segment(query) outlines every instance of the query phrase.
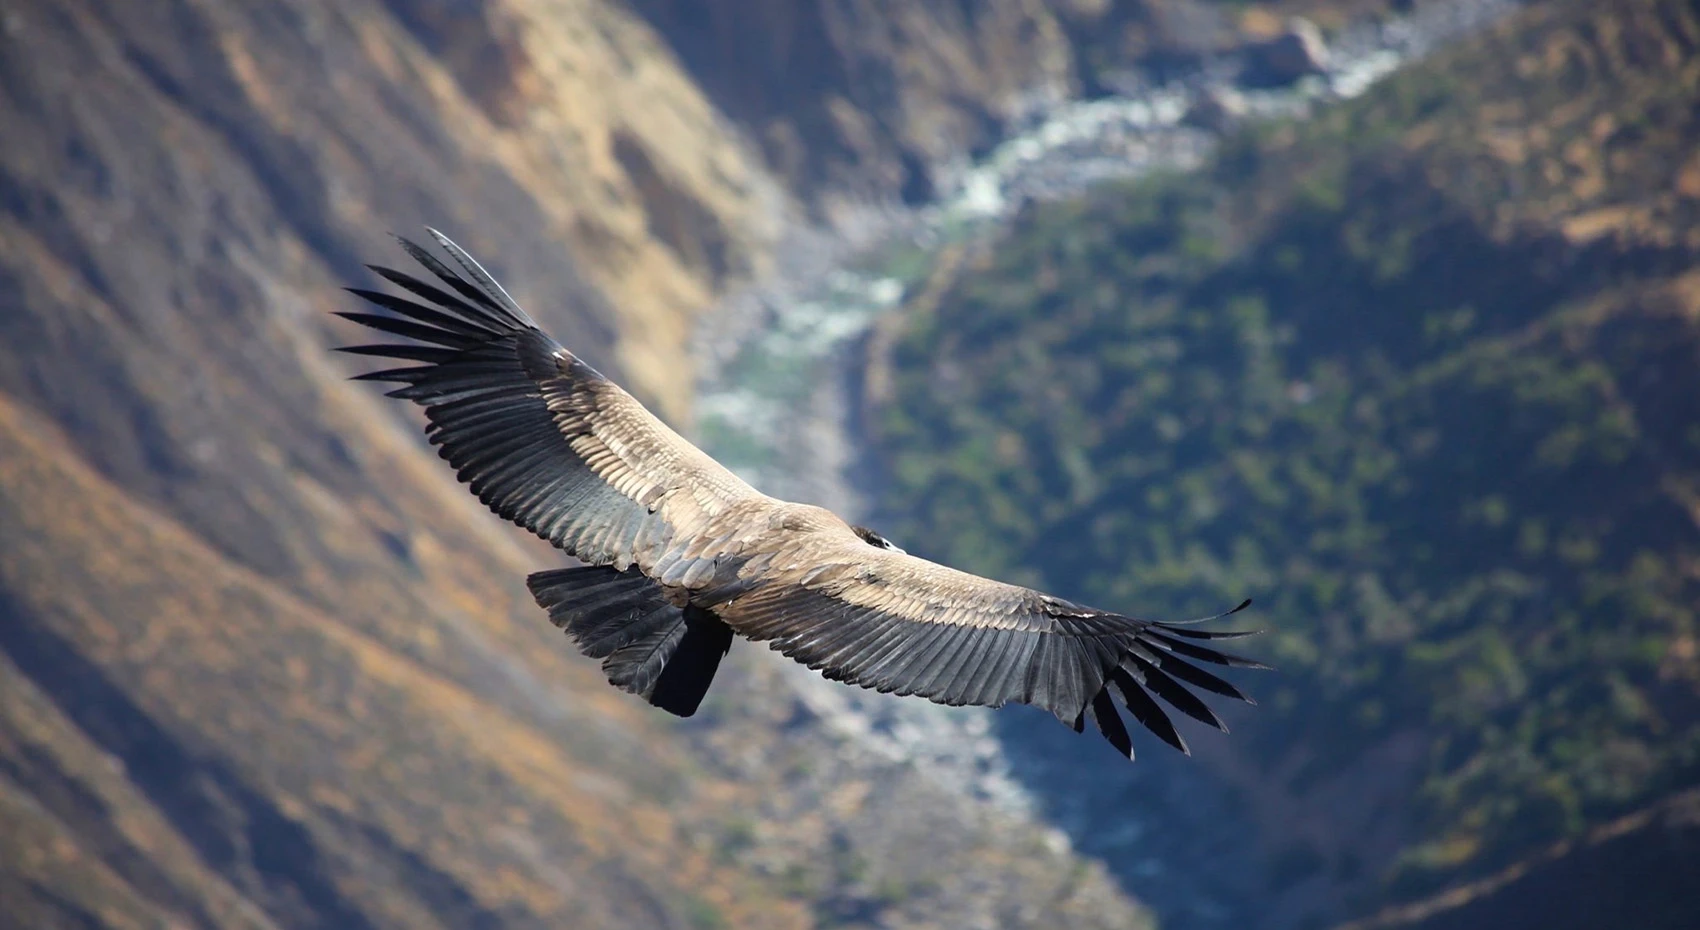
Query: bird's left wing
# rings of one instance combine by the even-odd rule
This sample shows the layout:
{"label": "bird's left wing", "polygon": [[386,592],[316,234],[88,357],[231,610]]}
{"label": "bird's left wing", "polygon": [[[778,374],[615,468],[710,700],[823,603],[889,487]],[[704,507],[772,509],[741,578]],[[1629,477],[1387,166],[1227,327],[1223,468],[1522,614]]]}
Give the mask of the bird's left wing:
{"label": "bird's left wing", "polygon": [[1111,695],[1117,694],[1134,719],[1183,752],[1190,751],[1157,699],[1213,727],[1225,729],[1219,717],[1186,686],[1252,703],[1240,689],[1193,663],[1253,668],[1268,666],[1209,647],[1206,642],[1249,634],[1192,630],[1189,624],[1141,620],[1080,606],[1036,591],[975,576],[897,551],[876,548],[848,532],[825,534],[752,568],[765,580],[713,609],[735,632],[763,642],[833,679],[900,695],[918,695],[942,704],[1000,706],[1011,701],[1042,707],[1079,732],[1090,717],[1116,749],[1131,757],[1134,748]]}
{"label": "bird's left wing", "polygon": [[372,269],[410,295],[406,297],[362,289],[349,290],[394,314],[339,313],[342,317],[413,342],[351,346],[341,351],[420,363],[361,375],[362,379],[401,383],[390,395],[411,400],[426,408],[429,437],[471,490],[496,513],[529,529],[585,562],[624,569],[635,563],[644,571],[692,538],[692,531],[737,501],[760,497],[759,493],[665,425],[626,392],[550,338],[468,254],[434,229],[431,234],[460,269],[452,269],[404,238],[401,245],[442,283],[442,287],[387,268]]}

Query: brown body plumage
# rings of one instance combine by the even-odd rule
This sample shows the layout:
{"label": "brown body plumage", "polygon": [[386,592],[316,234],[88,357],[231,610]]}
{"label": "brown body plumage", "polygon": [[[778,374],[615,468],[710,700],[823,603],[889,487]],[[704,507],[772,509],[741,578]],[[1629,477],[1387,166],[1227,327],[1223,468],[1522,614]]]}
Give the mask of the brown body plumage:
{"label": "brown body plumage", "polygon": [[611,682],[679,715],[695,712],[735,634],[760,641],[836,680],[950,704],[1040,706],[1079,731],[1090,717],[1117,750],[1133,755],[1112,692],[1138,721],[1184,752],[1186,745],[1155,698],[1220,729],[1222,721],[1183,684],[1249,702],[1237,688],[1187,660],[1226,666],[1262,667],[1202,644],[1244,633],[1213,633],[1096,610],[922,560],[819,507],[777,500],[761,494],[651,415],[639,402],[543,333],[480,266],[444,236],[431,232],[459,268],[457,272],[405,239],[402,245],[449,290],[390,269],[373,270],[419,300],[355,288],[353,292],[396,315],[340,314],[371,328],[409,338],[414,343],[355,346],[343,351],[421,363],[359,376],[404,385],[390,393],[425,407],[430,439],[476,495],[498,514],[545,538],[586,565],[537,573],[527,580],[535,599],[587,654],[601,660]]}

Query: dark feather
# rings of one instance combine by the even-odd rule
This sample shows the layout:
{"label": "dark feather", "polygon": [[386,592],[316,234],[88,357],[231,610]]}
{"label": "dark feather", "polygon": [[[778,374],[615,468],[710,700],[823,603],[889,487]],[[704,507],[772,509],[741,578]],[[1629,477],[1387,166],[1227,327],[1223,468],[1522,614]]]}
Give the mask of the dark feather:
{"label": "dark feather", "polygon": [[694,608],[686,608],[686,631],[661,674],[648,698],[651,703],[678,716],[689,717],[696,712],[712,681],[722,658],[730,651],[734,631],[710,613]]}
{"label": "dark feather", "polygon": [[1119,667],[1112,672],[1112,679],[1125,704],[1135,719],[1165,742],[1189,756],[1191,750],[1176,729],[1168,716],[1126,669]]}
{"label": "dark feather", "polygon": [[368,264],[368,268],[388,281],[431,303],[453,311],[467,319],[477,319],[481,312],[459,298],[407,274],[392,269]]}
{"label": "dark feather", "polygon": [[427,231],[437,243],[459,265],[469,278],[488,296],[490,308],[502,314],[513,324],[520,327],[535,328],[535,324],[501,286],[474,258],[437,230],[427,227]]}
{"label": "dark feather", "polygon": [[[481,308],[485,311],[499,311],[491,298],[469,283],[433,256],[408,239],[396,235],[397,241],[412,258],[449,286],[473,306]],[[506,319],[510,324],[516,321]]]}
{"label": "dark feather", "polygon": [[382,292],[361,288],[349,287],[346,291],[400,316],[422,323],[479,340],[500,334],[459,314],[453,314],[432,309],[416,302]]}
{"label": "dark feather", "polygon": [[1164,630],[1165,635],[1202,640],[1221,640],[1242,638],[1261,634],[1262,630],[1220,631],[1204,631],[1185,629],[1174,629],[1165,624],[1157,625]]}
{"label": "dark feather", "polygon": [[453,358],[456,354],[455,350],[425,345],[399,344],[376,344],[337,347],[336,351],[357,355],[390,358],[440,364]]}
{"label": "dark feather", "polygon": [[1216,676],[1196,667],[1171,654],[1162,656],[1157,662],[1158,667],[1175,678],[1188,684],[1216,694],[1228,697],[1253,705],[1257,702],[1232,684]]}
{"label": "dark feather", "polygon": [[1148,631],[1141,636],[1142,640],[1158,647],[1197,660],[1232,667],[1268,670],[1270,667],[1259,662],[1235,655],[1195,645],[1159,634]]}
{"label": "dark feather", "polygon": [[1091,713],[1104,737],[1123,755],[1132,760],[1135,754],[1131,738],[1107,690],[1102,688],[1094,697],[1091,704]]}
{"label": "dark feather", "polygon": [[667,601],[662,588],[639,572],[600,567],[579,567],[534,573],[526,580],[534,598],[556,625],[568,632],[587,656],[602,659],[602,668],[611,683],[681,717],[694,714],[714,678],[720,661],[730,648],[732,630],[713,615],[696,607],[679,607]]}
{"label": "dark feather", "polygon": [[1223,732],[1227,732],[1227,727],[1214,712],[1200,699],[1159,669],[1135,659],[1134,662],[1139,664],[1143,673],[1143,683],[1149,691],[1183,713]]}
{"label": "dark feather", "polygon": [[365,313],[337,311],[335,315],[380,331],[438,345],[455,346],[462,339],[456,333],[404,319]]}

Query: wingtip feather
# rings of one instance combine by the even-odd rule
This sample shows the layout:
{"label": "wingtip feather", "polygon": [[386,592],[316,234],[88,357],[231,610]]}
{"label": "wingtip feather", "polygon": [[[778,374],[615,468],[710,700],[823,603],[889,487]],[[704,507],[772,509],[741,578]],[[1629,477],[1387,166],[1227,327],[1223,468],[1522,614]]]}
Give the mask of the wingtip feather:
{"label": "wingtip feather", "polygon": [[1212,615],[1177,621],[1159,621],[1160,625],[1167,627],[1188,626],[1204,623],[1224,618],[1240,612],[1248,608],[1253,602],[1251,598],[1246,598],[1235,607]]}

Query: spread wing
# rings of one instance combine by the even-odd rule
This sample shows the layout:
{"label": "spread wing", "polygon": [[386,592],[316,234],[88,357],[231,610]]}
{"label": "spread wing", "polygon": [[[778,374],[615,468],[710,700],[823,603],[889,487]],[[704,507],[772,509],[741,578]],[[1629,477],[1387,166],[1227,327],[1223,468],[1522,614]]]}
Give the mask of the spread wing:
{"label": "spread wing", "polygon": [[544,333],[471,256],[433,229],[430,234],[460,268],[456,272],[405,238],[400,242],[446,289],[397,271],[373,266],[373,271],[411,295],[407,298],[359,288],[350,291],[393,314],[339,313],[343,317],[412,342],[351,346],[341,351],[421,363],[362,375],[360,379],[400,383],[389,395],[411,400],[426,408],[429,439],[486,506],[585,562],[624,569],[634,563],[646,570],[732,502],[761,495],[649,413],[639,402]]}
{"label": "spread wing", "polygon": [[[411,341],[348,347],[342,351],[418,363],[359,376],[402,385],[389,393],[425,407],[430,441],[488,507],[598,569],[538,573],[529,580],[539,603],[594,656],[603,657],[612,682],[678,714],[694,712],[734,631],[762,641],[834,679],[947,704],[1001,705],[1014,701],[1044,708],[1079,731],[1090,717],[1109,741],[1130,758],[1134,751],[1115,699],[1139,722],[1184,752],[1186,746],[1160,702],[1222,730],[1222,722],[1187,686],[1250,702],[1236,687],[1197,665],[1265,667],[1205,644],[1246,633],[1206,632],[1087,608],[1031,590],[995,582],[870,544],[843,524],[774,535],[766,499],[647,412],[637,401],[546,335],[470,256],[433,229],[433,237],[459,267],[455,271],[405,239],[401,244],[442,286],[385,268],[372,269],[410,296],[351,289],[389,314],[339,313],[364,326]],[[675,605],[647,585],[683,585],[695,591],[689,605]],[[736,550],[738,577],[728,580],[720,570]],[[624,574],[634,564],[651,582]],[[744,515],[735,506],[758,503]]]}
{"label": "spread wing", "polygon": [[1132,758],[1133,745],[1113,699],[1117,696],[1134,719],[1183,752],[1190,752],[1160,702],[1223,731],[1222,720],[1186,686],[1252,703],[1237,687],[1194,664],[1255,668],[1268,666],[1211,648],[1208,641],[1243,636],[1250,632],[1208,632],[1187,628],[1191,624],[1140,620],[1077,605],[1031,590],[975,576],[896,551],[876,548],[847,532],[818,534],[797,550],[777,554],[743,570],[767,576],[764,582],[713,609],[736,632],[761,641],[835,680],[902,695],[919,695],[943,704],[999,706],[1012,701],[1042,707],[1079,732],[1090,717],[1116,749]]}

